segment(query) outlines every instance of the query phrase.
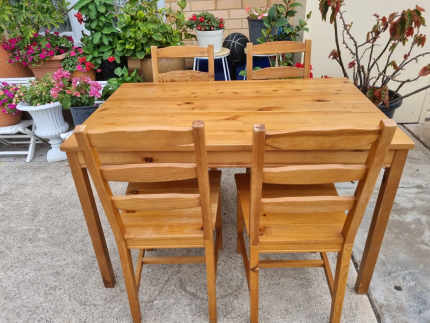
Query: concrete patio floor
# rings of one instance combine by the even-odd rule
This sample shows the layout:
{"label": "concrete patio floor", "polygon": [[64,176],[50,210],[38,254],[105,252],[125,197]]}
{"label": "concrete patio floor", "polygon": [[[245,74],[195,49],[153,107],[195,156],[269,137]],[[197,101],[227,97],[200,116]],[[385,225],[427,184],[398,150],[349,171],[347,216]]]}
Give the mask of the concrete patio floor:
{"label": "concrete patio floor", "polygon": [[[42,159],[47,147],[38,147],[37,160],[28,164],[21,158],[0,158],[0,309],[0,322],[131,322],[129,308],[115,243],[106,219],[101,215],[102,222],[117,279],[117,286],[107,290],[103,286],[67,162],[48,164]],[[357,295],[353,289],[356,277],[355,265],[351,264],[349,279],[343,314],[343,322],[430,322],[430,151],[417,142],[417,147],[410,154],[373,279],[369,295]],[[140,293],[143,322],[207,322],[207,304],[204,265],[154,265],[144,267]],[[267,269],[261,271],[260,322],[328,322],[330,307],[330,297],[322,269]],[[218,266],[217,293],[219,322],[248,322],[248,293],[241,258],[235,251],[235,190],[232,173],[240,170],[224,170],[223,175],[223,219],[225,239]],[[355,245],[354,262],[359,263],[371,215],[370,211],[365,218]],[[350,190],[351,186],[343,185],[340,190]],[[123,190],[124,185],[117,185],[114,190]],[[186,254],[197,254],[201,251],[191,250]],[[180,251],[164,251],[178,255]],[[370,205],[372,210],[376,196]]]}

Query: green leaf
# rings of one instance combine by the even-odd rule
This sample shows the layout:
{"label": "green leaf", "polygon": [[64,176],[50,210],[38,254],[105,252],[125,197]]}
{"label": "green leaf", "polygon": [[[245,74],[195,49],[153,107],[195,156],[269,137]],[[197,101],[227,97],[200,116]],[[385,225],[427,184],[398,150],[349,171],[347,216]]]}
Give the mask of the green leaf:
{"label": "green leaf", "polygon": [[102,35],[101,34],[100,32],[96,32],[93,37],[93,40],[95,44],[99,44],[100,43],[100,39]]}

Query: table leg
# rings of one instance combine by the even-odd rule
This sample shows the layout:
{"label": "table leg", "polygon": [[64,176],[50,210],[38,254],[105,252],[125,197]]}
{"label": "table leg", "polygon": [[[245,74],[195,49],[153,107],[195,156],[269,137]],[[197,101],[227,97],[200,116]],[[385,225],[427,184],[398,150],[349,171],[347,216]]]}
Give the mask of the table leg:
{"label": "table leg", "polygon": [[355,287],[357,293],[362,294],[367,293],[378,257],[389,218],[400,181],[406,161],[408,153],[407,149],[400,151],[396,151],[394,155],[391,167],[385,170],[373,216],[366,243],[361,262],[357,280]]}
{"label": "table leg", "polygon": [[226,63],[227,77],[228,80],[231,81],[230,69],[229,68],[228,61],[227,57],[225,58],[224,58]]}
{"label": "table leg", "polygon": [[197,62],[197,58],[194,58],[193,63],[193,70],[196,71]]}
{"label": "table leg", "polygon": [[227,81],[227,75],[226,66],[224,58],[221,59],[223,68],[225,81]]}
{"label": "table leg", "polygon": [[67,153],[70,167],[82,208],[89,233],[102,277],[105,288],[113,288],[115,285],[115,278],[104,235],[99,216],[92,191],[91,185],[88,176],[87,170],[80,165],[77,153]]}

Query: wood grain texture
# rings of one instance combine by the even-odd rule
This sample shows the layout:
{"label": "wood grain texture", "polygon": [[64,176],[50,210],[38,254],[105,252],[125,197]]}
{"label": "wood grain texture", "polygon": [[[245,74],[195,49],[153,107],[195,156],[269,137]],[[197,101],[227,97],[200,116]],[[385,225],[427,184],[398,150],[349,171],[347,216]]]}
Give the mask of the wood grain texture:
{"label": "wood grain texture", "polygon": [[263,183],[282,184],[321,184],[352,181],[362,179],[366,172],[366,167],[363,165],[357,165],[328,164],[324,165],[309,165],[289,166],[269,168],[264,168],[263,173]]}
{"label": "wood grain texture", "polygon": [[196,178],[196,165],[192,163],[188,164],[182,164],[164,163],[158,164],[151,163],[147,164],[136,164],[114,165],[101,166],[101,172],[107,181],[128,182],[131,177],[134,182],[162,182],[186,180]]}
{"label": "wood grain texture", "polygon": [[[98,131],[145,126],[150,127],[156,126],[187,127],[195,120],[204,120],[206,127],[207,152],[224,151],[223,160],[234,160],[234,151],[245,151],[250,164],[251,158],[252,135],[249,130],[255,123],[264,123],[269,133],[275,132],[322,128],[330,129],[347,124],[352,128],[374,129],[378,127],[379,121],[385,117],[350,81],[343,79],[316,79],[312,80],[297,80],[210,82],[153,84],[149,83],[123,84],[120,89],[103,104],[85,123],[90,131]],[[391,145],[390,149],[410,149],[414,146],[413,142],[402,130],[398,129]],[[71,136],[61,146],[66,151],[79,151],[75,136]],[[178,151],[175,147],[169,151]]]}
{"label": "wood grain texture", "polygon": [[172,194],[164,193],[166,194],[152,195],[148,194],[142,195],[116,196],[112,198],[113,203],[118,209],[125,210],[130,210],[137,211],[150,209],[155,210],[185,209],[192,208],[200,206],[200,199],[199,195],[191,194]]}

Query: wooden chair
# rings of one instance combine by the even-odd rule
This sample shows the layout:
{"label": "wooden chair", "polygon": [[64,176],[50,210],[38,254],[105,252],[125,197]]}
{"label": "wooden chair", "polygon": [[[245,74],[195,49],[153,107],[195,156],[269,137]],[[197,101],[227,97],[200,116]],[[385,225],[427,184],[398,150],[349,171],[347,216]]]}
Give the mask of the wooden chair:
{"label": "wooden chair", "polygon": [[[311,50],[312,44],[311,40],[306,40],[304,43],[300,42],[286,41],[268,42],[256,45],[251,42],[247,43],[247,48],[246,52],[247,56],[247,63],[246,68],[247,80],[267,80],[272,79],[295,78],[301,78],[308,79],[310,74]],[[270,67],[257,70],[253,70],[253,57],[256,55],[283,54],[292,53],[301,53],[304,52],[304,68],[289,66]]]}
{"label": "wooden chair", "polygon": [[[260,268],[291,267],[320,267],[324,268],[332,298],[331,323],[340,322],[342,308],[352,248],[355,237],[381,168],[384,164],[384,159],[396,128],[395,122],[391,120],[382,120],[379,128],[371,129],[314,130],[279,133],[267,133],[263,125],[254,125],[253,140],[253,152],[251,176],[244,174],[235,175],[238,192],[237,234],[238,251],[242,254],[250,292],[251,322],[258,322],[258,297],[259,281],[258,274]],[[336,163],[328,164],[279,166],[275,167],[264,165],[264,149],[277,150],[323,150],[338,151],[341,157],[342,151],[361,150],[369,150],[367,160],[351,164]],[[304,252],[320,252],[321,260],[259,260],[259,254],[276,253],[301,253]],[[339,196],[333,183],[354,181],[359,180],[354,196]],[[333,278],[326,252],[338,252],[335,277]],[[249,240],[249,261],[243,236],[244,228]]]}
{"label": "wooden chair", "polygon": [[[130,304],[131,312],[134,322],[141,322],[141,316],[138,293],[143,264],[169,264],[206,263],[210,322],[216,322],[216,267],[218,251],[222,244],[220,181],[221,173],[217,171],[208,172],[204,125],[202,121],[195,121],[190,128],[163,128],[111,130],[92,132],[87,130],[85,125],[76,127],[75,132],[78,143],[83,152],[85,160],[115,237],[120,257]],[[104,165],[100,164],[100,153],[118,154],[118,161],[126,153],[144,153],[150,151],[168,151],[179,146],[195,152],[195,163],[170,163],[144,162],[139,159],[134,163],[126,164]],[[206,256],[194,257],[145,257],[145,250],[152,248],[204,248]],[[113,195],[109,182],[129,182],[126,195]],[[137,265],[134,272],[130,249],[139,249]],[[216,228],[216,242],[212,237]]]}
{"label": "wooden chair", "polygon": [[[153,80],[155,83],[174,82],[201,81],[215,81],[214,52],[213,45],[209,45],[207,48],[195,46],[174,46],[163,48],[158,48],[155,46],[151,46],[151,51],[153,75]],[[208,57],[208,72],[203,72],[191,70],[173,71],[163,73],[159,73],[159,69],[158,58],[194,58],[196,57]]]}

